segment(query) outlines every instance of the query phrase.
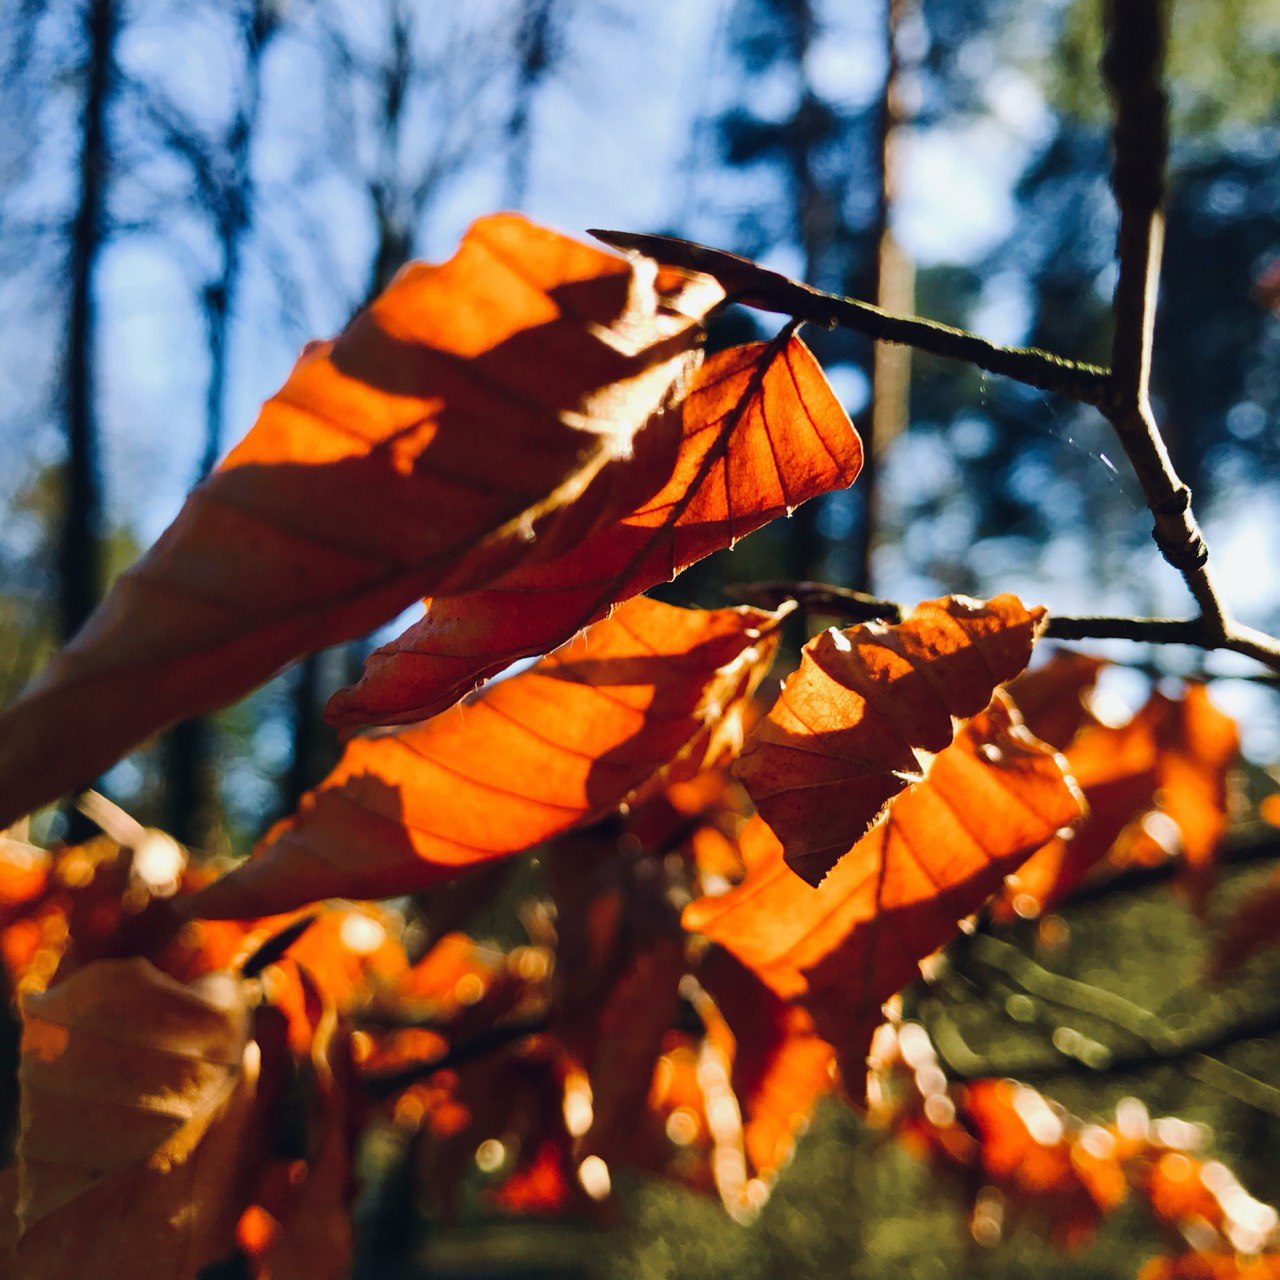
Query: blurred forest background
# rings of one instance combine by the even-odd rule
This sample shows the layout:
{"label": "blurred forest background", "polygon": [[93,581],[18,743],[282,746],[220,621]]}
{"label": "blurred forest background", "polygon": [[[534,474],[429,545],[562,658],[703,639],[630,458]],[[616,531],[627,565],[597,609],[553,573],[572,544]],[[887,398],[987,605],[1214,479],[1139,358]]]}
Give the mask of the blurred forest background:
{"label": "blurred forest background", "polygon": [[[1096,68],[1101,21],[1095,0],[699,0],[46,0],[3,0],[0,16],[0,259],[0,696],[6,703],[80,624],[111,579],[151,542],[285,376],[303,341],[331,334],[410,257],[444,258],[475,215],[508,206],[576,235],[589,225],[667,232],[744,253],[816,285],[1069,356],[1106,363],[1115,219],[1107,184],[1106,102]],[[847,333],[806,333],[875,453],[865,479],[686,574],[679,590],[714,603],[724,582],[815,577],[912,602],[946,592],[1012,591],[1063,612],[1185,613],[1181,584],[1150,543],[1149,517],[1099,414],[970,368],[861,342]],[[1160,419],[1207,529],[1226,596],[1245,623],[1280,628],[1280,0],[1177,0],[1172,37],[1173,171],[1154,378]],[[1131,1274],[1141,1252],[1123,1215],[1086,1254],[1040,1252],[1032,1234],[1007,1253],[972,1256],[963,1218],[919,1165],[831,1107],[756,1226],[741,1229],[683,1191],[637,1188],[603,1255],[597,1237],[534,1227],[412,1234],[395,1265],[409,1275],[565,1274],[574,1266],[634,1277],[870,1274]],[[137,817],[208,851],[240,851],[327,769],[337,745],[319,718],[328,695],[360,670],[360,645],[316,656],[212,720],[182,725],[112,770],[102,788]],[[1183,904],[1159,886],[1068,911],[1054,964],[1114,981],[1140,1004],[1194,982],[1205,943]],[[1045,1085],[1075,1110],[1105,1110],[1126,1093],[1212,1125],[1248,1187],[1264,1199],[1280,1196],[1280,1120],[1161,1067],[1138,1077]],[[1218,703],[1240,719],[1246,754],[1259,769],[1280,758],[1280,699],[1241,659],[1122,646],[1100,696],[1134,709],[1155,677],[1209,670]],[[998,985],[972,984],[973,1040],[1006,1042]],[[1280,1047],[1250,1041],[1250,1076],[1280,1081]],[[763,318],[729,313],[711,342],[741,341]],[[1249,866],[1226,876],[1225,901],[1259,874]],[[1251,969],[1242,990],[1264,991],[1273,975]]]}

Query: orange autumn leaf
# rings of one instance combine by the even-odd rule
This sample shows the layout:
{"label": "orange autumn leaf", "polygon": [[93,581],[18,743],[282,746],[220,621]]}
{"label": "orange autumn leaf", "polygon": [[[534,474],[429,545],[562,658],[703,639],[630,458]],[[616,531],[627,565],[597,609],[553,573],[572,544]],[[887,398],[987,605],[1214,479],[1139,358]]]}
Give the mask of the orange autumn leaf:
{"label": "orange autumn leaf", "polygon": [[1059,750],[1064,750],[1087,724],[1096,723],[1087,701],[1096,684],[1099,673],[1107,664],[1105,659],[1071,650],[1056,650],[1043,664],[1016,677],[1009,685],[1009,691],[1027,727],[1036,737]]}
{"label": "orange autumn leaf", "polygon": [[[574,1151],[579,1158],[595,1156],[611,1166],[617,1163],[642,1163],[646,1149],[651,1149],[659,1127],[647,1123],[646,1106],[652,1079],[667,1035],[676,1019],[677,995],[684,964],[683,948],[678,934],[655,937],[649,946],[641,948],[610,984],[597,1008],[552,1006],[552,1028],[580,1066],[589,1088],[591,1122]],[[574,1027],[574,1014],[585,1027]]]}
{"label": "orange autumn leaf", "polygon": [[883,822],[864,835],[817,889],[806,884],[787,869],[780,844],[764,821],[754,820],[743,833],[742,849],[749,873],[742,883],[720,898],[702,898],[685,909],[684,924],[726,947],[782,999],[795,999],[812,1014],[818,1033],[836,1047],[849,1089],[854,1088],[882,1003],[915,976],[919,962],[951,938],[960,919],[976,910],[1028,854],[1080,815],[1080,798],[1063,773],[1061,758],[1025,731],[1006,697],[998,692],[987,711],[971,720],[952,745],[937,755],[925,780],[896,798]]}
{"label": "orange autumn leaf", "polygon": [[1118,728],[1100,724],[1086,725],[1064,752],[1068,772],[1083,792],[1087,813],[1075,830],[1053,837],[1011,876],[996,914],[1007,920],[1013,914],[1030,917],[1061,902],[1107,859],[1125,828],[1150,808],[1158,780],[1158,756],[1151,717],[1140,715]]}
{"label": "orange autumn leaf", "polygon": [[45,851],[28,843],[0,835],[0,928],[4,927],[15,914],[39,898],[45,890],[49,878],[51,858]]}
{"label": "orange autumn leaf", "polygon": [[601,511],[575,512],[574,505],[609,462],[629,456],[635,435],[691,368],[701,317],[722,295],[712,282],[607,255],[508,214],[477,221],[447,263],[410,266],[332,342],[312,344],[241,444],[189,498],[173,524],[140,563],[122,577],[76,639],[0,722],[0,826],[92,778],[140,740],[185,715],[209,710],[242,695],[295,657],[364,633],[423,596],[468,591],[528,556],[547,556]]}
{"label": "orange autumn leaf", "polygon": [[1189,684],[1178,699],[1155,692],[1127,724],[1116,727],[1086,722],[1065,751],[1069,771],[1083,790],[1089,815],[1069,839],[1051,841],[1019,870],[1008,897],[1019,914],[1034,914],[1066,897],[1099,866],[1157,865],[1177,856],[1180,862],[1179,877],[1197,904],[1203,906],[1218,848],[1228,826],[1229,780],[1239,754],[1239,733],[1233,720],[1214,706],[1203,685]]}
{"label": "orange autumn leaf", "polygon": [[251,859],[205,890],[195,902],[197,914],[227,916],[266,914],[329,896],[383,897],[416,891],[478,864],[513,854],[608,813],[654,774],[684,756],[694,768],[717,740],[717,731],[758,684],[775,649],[778,615],[748,609],[684,610],[639,597],[522,674],[492,686],[477,700],[420,725],[351,742],[334,771],[302,801],[297,813],[272,829]]}
{"label": "orange autumn leaf", "polygon": [[[649,1122],[645,1108],[651,1080],[665,1038],[676,1019],[680,981],[685,968],[683,939],[664,870],[662,844],[641,846],[635,833],[619,822],[606,822],[557,842],[544,855],[556,921],[556,945],[548,1011],[548,1027],[573,1068],[566,1085],[566,1116],[574,1117],[569,1129],[576,1139],[575,1158],[594,1155],[608,1166],[620,1161],[649,1162],[661,1148],[660,1129]],[[640,813],[665,804],[662,796],[637,807]]]}
{"label": "orange autumn leaf", "polygon": [[860,439],[805,344],[794,335],[785,342],[755,343],[722,352],[709,358],[679,409],[657,419],[638,437],[636,465],[642,475],[663,478],[656,492],[648,488],[559,556],[517,566],[475,591],[428,600],[425,617],[369,657],[362,680],[332,698],[326,715],[334,724],[389,723],[423,719],[456,702],[469,689],[521,657],[549,651],[619,602],[672,577],[691,564],[819,494],[851,484],[862,466]]}
{"label": "orange autumn leaf", "polygon": [[1157,807],[1161,813],[1175,824],[1182,879],[1197,904],[1202,906],[1210,885],[1217,852],[1228,826],[1229,780],[1240,754],[1239,732],[1234,720],[1215,706],[1203,684],[1189,683],[1177,700],[1155,692],[1142,712],[1155,718],[1159,757]]}
{"label": "orange autumn leaf", "polygon": [[892,797],[927,775],[930,757],[952,743],[958,720],[976,715],[987,706],[995,689],[1024,669],[1045,616],[1042,608],[1027,609],[1012,595],[1001,595],[985,603],[958,596],[922,603],[900,624],[869,623],[842,631],[828,630],[805,645],[800,669],[789,678],[768,717],[753,731],[735,768],[760,813],[782,842],[789,867],[815,886],[881,816]]}
{"label": "orange autumn leaf", "polygon": [[725,950],[711,949],[698,968],[698,981],[705,989],[712,1009],[699,1008],[711,1037],[725,1039],[724,1052],[731,1064],[730,1081],[741,1113],[744,1149],[752,1177],[766,1190],[792,1156],[797,1141],[807,1127],[818,1101],[835,1087],[833,1049],[816,1032],[809,1014],[795,1005],[782,1000]]}
{"label": "orange autumn leaf", "polygon": [[[142,959],[99,962],[79,971],[48,992],[25,997],[20,1080],[23,1092],[22,1126],[17,1149],[20,1184],[18,1262],[22,1280],[188,1280],[197,1269],[229,1253],[240,1205],[240,1149],[253,1138],[245,1133],[257,1075],[258,1053],[251,1039],[247,984],[229,973],[214,974],[187,986],[168,978]],[[83,1228],[90,1223],[111,1223],[111,1233],[87,1248]]]}
{"label": "orange autumn leaf", "polygon": [[353,1125],[351,1115],[354,1072],[349,1055],[349,1035],[339,1022],[336,1007],[312,982],[305,969],[299,969],[308,1016],[314,1029],[309,1042],[308,1080],[312,1115],[308,1118],[311,1134],[306,1171],[281,1211],[259,1263],[263,1280],[343,1280],[350,1272],[354,1247],[354,1230],[349,1215],[352,1168]]}

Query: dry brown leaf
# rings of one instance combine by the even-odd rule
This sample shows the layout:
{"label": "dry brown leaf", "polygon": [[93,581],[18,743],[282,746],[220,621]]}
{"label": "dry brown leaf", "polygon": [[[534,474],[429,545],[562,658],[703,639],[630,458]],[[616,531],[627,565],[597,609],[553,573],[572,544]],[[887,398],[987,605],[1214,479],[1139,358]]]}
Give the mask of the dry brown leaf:
{"label": "dry brown leaf", "polygon": [[197,1269],[230,1253],[244,1185],[239,1156],[256,1083],[258,1057],[251,1039],[247,986],[239,977],[219,972],[184,987],[140,959],[103,961],[82,969],[51,990],[25,997],[21,1064],[22,1126],[17,1149],[20,1181],[18,1264],[22,1280],[190,1280]]}
{"label": "dry brown leaf", "polygon": [[985,709],[996,687],[1022,671],[1045,617],[1043,608],[1026,609],[1013,595],[1002,595],[984,603],[957,596],[920,604],[900,625],[871,623],[841,631],[828,630],[805,645],[800,669],[789,678],[768,717],[753,732],[735,768],[760,813],[782,841],[788,864],[809,883],[817,885],[842,855],[879,819],[892,797],[927,774],[930,757],[952,743],[957,722]]}
{"label": "dry brown leaf", "polygon": [[630,455],[634,436],[689,370],[702,314],[722,296],[713,282],[664,271],[659,292],[652,263],[622,261],[508,214],[477,221],[450,261],[409,267],[332,342],[312,344],[242,443],[189,498],[173,524],[144,558],[122,577],[76,639],[0,722],[0,826],[89,780],[139,741],[176,719],[227,704],[301,654],[362,634],[423,596],[468,591],[530,555],[545,558],[602,513],[572,510],[608,462]]}
{"label": "dry brown leaf", "polygon": [[723,945],[783,999],[795,999],[812,1014],[818,1033],[836,1047],[847,1084],[853,1090],[883,1002],[916,975],[918,963],[952,937],[960,919],[974,912],[1028,854],[1081,815],[1080,797],[1064,775],[1061,758],[1022,728],[1008,699],[999,691],[986,712],[970,721],[953,744],[936,757],[926,779],[895,799],[885,820],[865,835],[817,889],[802,882],[785,865],[781,846],[764,821],[752,821],[741,838],[749,873],[742,883],[720,898],[704,898],[685,908],[684,925]]}
{"label": "dry brown leaf", "polygon": [[197,914],[221,916],[263,915],[329,896],[376,898],[416,891],[481,863],[518,852],[608,813],[657,772],[682,759],[694,771],[708,751],[719,750],[718,732],[763,677],[775,647],[779,615],[753,610],[688,611],[638,597],[523,674],[492,686],[477,700],[420,725],[351,742],[335,770],[302,803],[297,813],[270,832],[253,858],[204,891],[196,901]]}
{"label": "dry brown leaf", "polygon": [[609,517],[558,557],[516,567],[476,591],[427,600],[427,614],[401,637],[371,654],[360,682],[334,696],[326,715],[335,724],[400,723],[425,718],[454,703],[472,687],[522,657],[547,652],[622,601],[662,581],[816,495],[854,482],[862,463],[861,442],[816,362],[797,336],[785,342],[757,343],[721,352],[708,360],[679,408],[653,422],[636,440],[640,475],[665,479],[656,493],[647,488],[634,503],[611,501]]}

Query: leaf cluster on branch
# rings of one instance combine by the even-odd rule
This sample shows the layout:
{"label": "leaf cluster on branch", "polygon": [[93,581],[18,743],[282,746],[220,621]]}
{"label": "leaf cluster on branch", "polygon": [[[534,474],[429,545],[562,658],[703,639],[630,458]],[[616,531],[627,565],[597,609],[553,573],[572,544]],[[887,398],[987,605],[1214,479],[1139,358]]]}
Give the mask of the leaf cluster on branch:
{"label": "leaf cluster on branch", "polygon": [[[416,1171],[447,1213],[474,1189],[508,1210],[608,1212],[619,1167],[654,1172],[715,1194],[738,1219],[758,1211],[819,1098],[837,1089],[859,1104],[882,1008],[975,912],[1031,914],[1117,866],[1176,856],[1199,894],[1225,828],[1236,731],[1195,686],[1152,702],[1121,728],[1099,722],[1086,705],[1096,663],[1063,658],[1023,675],[1041,636],[1121,635],[1230,648],[1278,666],[1276,643],[1240,628],[1219,608],[1188,506],[1152,435],[1143,374],[1119,339],[1113,373],[1030,352],[982,351],[970,336],[821,295],[715,251],[628,238],[658,256],[618,258],[506,214],[480,220],[445,264],[409,266],[335,341],[312,345],[250,431],[33,687],[0,718],[0,822],[10,823],[80,786],[165,725],[236,699],[293,659],[362,633],[422,599],[426,612],[330,704],[329,719],[351,735],[337,767],[237,865],[221,870],[125,820],[91,843],[43,852],[12,839],[0,851],[0,950],[22,1009],[21,1126],[4,1192],[17,1276],[137,1276],[179,1280],[234,1253],[258,1276],[344,1276],[351,1256],[355,1142],[374,1116],[411,1134]],[[725,295],[955,355],[1098,404],[1116,425],[1149,494],[1159,542],[1202,606],[1195,620],[1056,618],[1009,595],[899,605],[819,589],[862,618],[811,639],[771,707],[759,696],[793,606],[681,609],[641,594],[807,500],[854,482],[864,459],[859,438],[796,329],[701,360],[702,323]],[[1006,1182],[1062,1177],[1087,1218],[1117,1202],[1110,1159],[1034,1127],[1050,1105],[991,1081],[960,1097],[921,1084],[925,1134],[947,1158]],[[525,942],[505,950],[477,943],[460,926],[499,896],[518,855],[531,855],[544,896],[524,913]],[[1261,1266],[1276,1227],[1259,1206],[1241,1218],[1201,1175],[1223,1210],[1222,1240]],[[1167,1165],[1168,1144],[1135,1148],[1121,1180]],[[395,911],[359,903],[414,895]],[[1121,291],[1134,285],[1122,240]]]}

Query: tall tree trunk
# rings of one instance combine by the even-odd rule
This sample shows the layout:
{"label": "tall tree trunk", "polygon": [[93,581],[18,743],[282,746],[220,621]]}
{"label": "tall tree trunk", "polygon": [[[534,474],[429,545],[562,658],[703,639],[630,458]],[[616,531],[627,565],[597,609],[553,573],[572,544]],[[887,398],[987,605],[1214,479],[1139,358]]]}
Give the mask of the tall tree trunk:
{"label": "tall tree trunk", "polygon": [[57,555],[61,637],[65,642],[79,630],[100,597],[102,587],[101,532],[103,506],[98,454],[95,274],[105,234],[108,173],[107,115],[113,77],[114,47],[118,22],[115,0],[87,0],[85,23],[87,42],[85,91],[82,116],[78,204],[73,223],[70,250],[70,296],[65,357],[65,425],[66,443],[62,519]]}
{"label": "tall tree trunk", "polygon": [[[885,0],[884,44],[885,76],[875,116],[874,181],[877,195],[874,218],[869,232],[872,245],[867,276],[856,293],[888,310],[910,312],[914,283],[911,265],[895,241],[891,228],[891,211],[896,189],[895,136],[903,117],[900,56],[897,38],[909,0]],[[857,514],[853,532],[851,585],[860,591],[873,590],[872,564],[878,497],[879,453],[906,426],[910,379],[910,349],[880,342],[873,345],[868,369],[870,408],[862,425],[864,452],[863,469],[856,486]]]}
{"label": "tall tree trunk", "polygon": [[[412,67],[409,16],[400,0],[392,0],[390,7],[390,57],[382,71],[380,88],[381,108],[380,160],[383,171],[367,183],[377,237],[371,261],[366,303],[384,290],[411,255],[417,214],[421,212],[404,200],[396,177],[401,132]],[[325,732],[320,700],[328,695],[323,681],[325,654],[317,653],[306,656],[296,667],[291,694],[292,716],[292,747],[289,767],[281,785],[282,812],[290,813],[306,791],[317,783],[337,759],[337,747],[332,735]],[[344,646],[340,668],[344,683],[358,678],[363,668],[366,641],[358,638]]]}
{"label": "tall tree trunk", "polygon": [[[790,143],[786,158],[795,205],[798,237],[802,253],[804,279],[820,287],[827,283],[819,278],[834,224],[828,193],[824,190],[814,168],[814,152],[821,143],[818,105],[805,78],[805,62],[817,28],[811,0],[791,0],[789,15],[792,29],[790,53],[803,86],[800,101],[789,131]],[[787,553],[788,575],[802,581],[817,574],[824,542],[818,524],[821,503],[815,500],[800,506],[789,521]]]}
{"label": "tall tree trunk", "polygon": [[[205,192],[214,205],[219,253],[218,275],[204,287],[202,299],[209,353],[205,400],[205,442],[195,481],[200,482],[213,470],[224,448],[230,340],[241,276],[243,243],[252,223],[253,189],[251,163],[260,107],[262,63],[267,45],[276,28],[277,19],[268,0],[256,0],[242,32],[244,51],[244,91],[224,140],[230,164],[230,179],[223,188]],[[194,845],[207,843],[217,826],[217,772],[214,759],[216,728],[208,719],[195,719],[175,725],[165,739],[163,825],[181,842]]]}
{"label": "tall tree trunk", "polygon": [[527,195],[532,105],[536,90],[551,67],[553,60],[552,0],[523,0],[516,39],[516,80],[511,108],[506,127],[507,156],[506,201],[511,207],[519,207]]}

